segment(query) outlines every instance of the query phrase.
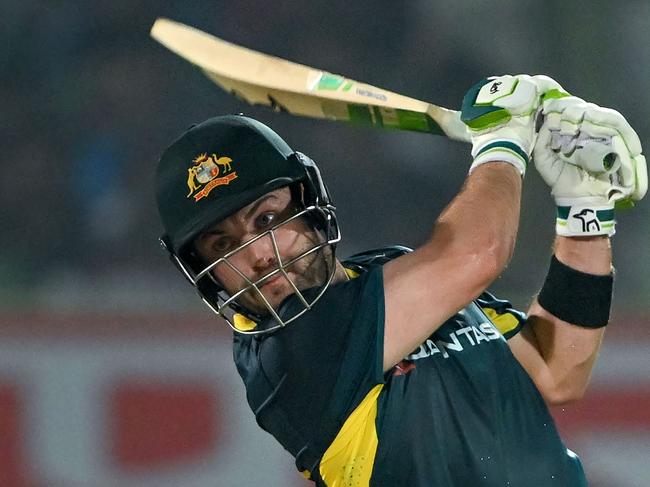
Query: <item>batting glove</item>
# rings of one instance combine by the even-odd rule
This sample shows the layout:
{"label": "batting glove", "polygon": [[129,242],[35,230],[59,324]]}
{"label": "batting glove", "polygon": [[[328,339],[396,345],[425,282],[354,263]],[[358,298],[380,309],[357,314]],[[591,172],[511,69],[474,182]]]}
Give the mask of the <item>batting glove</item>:
{"label": "batting glove", "polygon": [[464,97],[461,113],[461,120],[468,126],[472,141],[472,155],[474,159],[470,172],[479,165],[489,162],[498,161],[508,162],[517,168],[523,177],[536,138],[535,123],[543,102],[560,97],[569,96],[558,83],[546,76],[504,75],[483,80],[471,88]]}
{"label": "batting glove", "polygon": [[620,112],[588,103],[575,96],[548,101],[543,110],[545,120],[539,132],[533,155],[536,168],[550,188],[557,206],[556,233],[563,236],[613,235],[615,231],[614,208],[628,206],[643,198],[647,190],[648,182],[646,163],[638,136]]}

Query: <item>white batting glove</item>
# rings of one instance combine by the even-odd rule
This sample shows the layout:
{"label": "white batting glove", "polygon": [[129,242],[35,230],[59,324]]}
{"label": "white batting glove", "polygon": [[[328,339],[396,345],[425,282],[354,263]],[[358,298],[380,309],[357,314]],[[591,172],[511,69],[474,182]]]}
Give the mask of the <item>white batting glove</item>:
{"label": "white batting glove", "polygon": [[461,113],[461,119],[468,126],[472,141],[472,155],[474,159],[470,172],[479,165],[489,162],[498,161],[508,162],[517,168],[523,177],[536,137],[535,126],[537,115],[544,101],[565,96],[569,96],[558,83],[546,76],[504,75],[483,80],[471,88],[464,97]]}
{"label": "white batting glove", "polygon": [[550,101],[543,108],[545,120],[539,132],[533,155],[536,168],[550,188],[557,206],[556,233],[563,236],[613,235],[615,231],[614,206],[630,206],[646,194],[648,183],[646,163],[638,136],[625,119],[619,112],[592,104],[576,97],[567,97]]}

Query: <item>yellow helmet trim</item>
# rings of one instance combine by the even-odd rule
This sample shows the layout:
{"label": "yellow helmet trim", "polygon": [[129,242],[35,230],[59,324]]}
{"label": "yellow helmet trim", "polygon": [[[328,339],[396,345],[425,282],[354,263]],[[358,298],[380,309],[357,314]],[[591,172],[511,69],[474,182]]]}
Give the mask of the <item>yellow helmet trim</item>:
{"label": "yellow helmet trim", "polygon": [[233,322],[234,326],[237,330],[244,331],[249,331],[253,330],[257,327],[257,323],[243,315],[239,313],[235,313],[233,317]]}

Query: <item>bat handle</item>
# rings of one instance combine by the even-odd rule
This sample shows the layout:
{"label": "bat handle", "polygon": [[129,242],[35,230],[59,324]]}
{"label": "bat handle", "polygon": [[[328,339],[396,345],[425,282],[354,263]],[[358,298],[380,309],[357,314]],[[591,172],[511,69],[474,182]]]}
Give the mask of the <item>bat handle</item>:
{"label": "bat handle", "polygon": [[553,130],[551,137],[551,150],[560,151],[565,154],[573,154],[576,165],[591,173],[598,174],[612,174],[618,172],[621,166],[621,157],[612,145],[610,140],[603,138],[599,138],[589,137],[585,134],[571,135],[566,134],[562,135],[558,130]]}
{"label": "bat handle", "polygon": [[621,159],[618,153],[614,151],[612,147],[607,146],[600,144],[588,144],[583,147],[576,149],[576,159],[579,166],[589,172],[610,174],[615,173],[621,168]]}
{"label": "bat handle", "polygon": [[461,121],[461,112],[448,109],[432,105],[428,105],[427,110],[427,114],[436,122],[447,137],[453,140],[464,142],[471,143],[471,137],[468,129],[464,122]]}

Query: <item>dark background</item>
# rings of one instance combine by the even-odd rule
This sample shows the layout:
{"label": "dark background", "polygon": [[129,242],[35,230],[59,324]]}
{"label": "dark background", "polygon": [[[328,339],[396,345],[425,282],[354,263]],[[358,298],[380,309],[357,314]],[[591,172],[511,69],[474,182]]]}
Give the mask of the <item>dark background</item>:
{"label": "dark background", "polygon": [[[217,114],[244,112],[269,124],[293,146],[318,161],[338,207],[344,234],[342,255],[368,247],[396,243],[416,246],[427,237],[437,214],[459,189],[469,166],[469,146],[434,136],[386,131],[294,117],[243,104],[212,85],[199,71],[147,37],[155,17],[164,16],[195,26],[233,42],[451,108],[458,108],[466,89],[485,75],[509,73],[549,74],[567,90],[586,99],[622,111],[645,142],[650,134],[648,78],[649,74],[650,8],[648,2],[567,2],[559,1],[425,2],[265,2],[244,0],[235,2],[15,2],[4,5],[2,64],[4,73],[0,93],[3,141],[0,203],[3,209],[0,266],[3,285],[2,304],[8,307],[88,307],[129,308],[194,306],[194,296],[176,277],[156,244],[160,231],[152,191],[153,172],[160,152],[188,125]],[[533,169],[527,176],[519,245],[514,260],[495,288],[524,308],[545,273],[553,232],[553,203]],[[621,213],[614,245],[618,274],[616,306],[645,307],[649,265],[644,243],[648,235],[648,208],[644,201],[638,209]]]}
{"label": "dark background", "polygon": [[[287,454],[258,429],[245,406],[242,387],[230,359],[228,329],[211,317],[157,245],[160,228],[152,188],[156,164],[163,149],[192,123],[220,114],[243,112],[270,125],[294,147],[317,161],[337,205],[343,233],[340,255],[388,244],[418,245],[426,239],[438,214],[460,189],[470,164],[469,146],[440,137],[299,118],[244,104],[217,88],[195,68],[148,37],[151,24],[160,16],[187,23],[231,42],[457,110],[466,90],[484,76],[509,73],[548,74],[574,95],[623,112],[646,145],[650,138],[650,1],[417,0],[407,1],[145,1],[82,2],[0,0],[0,134],[0,290],[0,485],[9,487],[90,485],[247,487],[255,473],[258,485],[303,485]],[[617,272],[613,318],[588,396],[579,406],[555,411],[568,445],[581,455],[593,487],[647,487],[650,474],[647,463],[650,425],[649,290],[650,205],[645,200],[636,208],[621,212],[613,245]],[[543,280],[551,253],[555,214],[549,191],[531,166],[526,176],[520,232],[514,259],[492,290],[525,310]],[[126,411],[139,413],[121,423],[125,440],[115,450],[115,418],[107,404],[126,391],[136,391],[124,400]],[[178,457],[137,471],[117,462],[140,454],[155,455],[166,448]],[[184,438],[198,438],[183,422],[191,423],[209,439],[194,455]],[[189,400],[190,407],[175,410],[167,396]],[[151,417],[172,426],[171,436],[150,424]],[[142,406],[141,395],[151,399],[151,409]]]}

